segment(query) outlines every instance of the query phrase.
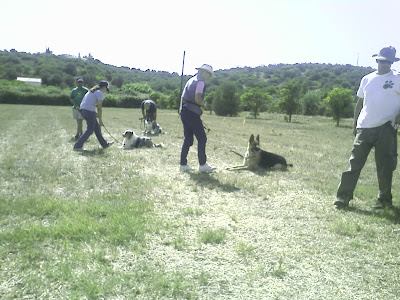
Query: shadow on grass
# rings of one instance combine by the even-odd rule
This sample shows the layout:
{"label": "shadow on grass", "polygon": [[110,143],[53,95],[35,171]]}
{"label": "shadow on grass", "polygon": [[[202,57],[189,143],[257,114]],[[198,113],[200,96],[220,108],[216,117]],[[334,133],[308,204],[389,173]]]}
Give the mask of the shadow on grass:
{"label": "shadow on grass", "polygon": [[227,171],[240,173],[243,172],[250,172],[256,175],[261,176],[271,176],[269,175],[273,172],[288,172],[289,170],[290,169],[280,170],[264,169],[260,168],[254,169],[229,169],[229,167],[225,169]]}
{"label": "shadow on grass", "polygon": [[190,178],[194,181],[196,181],[197,185],[201,187],[206,187],[211,189],[215,189],[216,188],[221,190],[225,192],[233,192],[241,190],[235,186],[230,184],[226,184],[222,183],[217,179],[212,176],[213,173],[203,173],[199,172],[197,173],[188,173],[190,174]]}
{"label": "shadow on grass", "polygon": [[106,150],[107,149],[101,149],[102,148],[98,149],[90,150],[77,151],[77,153],[83,156],[103,156],[105,154]]}
{"label": "shadow on grass", "polygon": [[349,207],[345,209],[345,210],[352,213],[356,213],[361,215],[374,217],[377,218],[386,220],[394,224],[400,224],[400,208],[396,207],[383,209],[381,210],[372,210],[370,211],[362,209],[355,207]]}
{"label": "shadow on grass", "polygon": [[340,125],[336,127],[338,128],[349,129],[353,129],[353,126],[349,125],[345,125],[339,124]]}

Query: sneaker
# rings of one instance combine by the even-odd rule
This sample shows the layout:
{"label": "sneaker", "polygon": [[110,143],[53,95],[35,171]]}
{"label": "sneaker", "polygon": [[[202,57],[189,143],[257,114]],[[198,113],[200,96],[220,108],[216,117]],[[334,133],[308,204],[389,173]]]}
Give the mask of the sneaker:
{"label": "sneaker", "polygon": [[391,200],[389,201],[383,201],[378,199],[374,205],[371,207],[374,209],[378,209],[393,208],[393,205]]}
{"label": "sneaker", "polygon": [[80,136],[79,134],[76,134],[74,138],[76,139],[74,140],[78,140]]}
{"label": "sneaker", "polygon": [[216,167],[208,165],[207,163],[204,164],[199,166],[199,171],[202,172],[207,172],[212,171],[216,169]]}
{"label": "sneaker", "polygon": [[79,148],[75,148],[74,146],[73,151],[83,152],[84,151],[83,147]]}
{"label": "sneaker", "polygon": [[349,203],[350,200],[348,199],[337,198],[337,199],[334,203],[334,204],[336,207],[336,208],[340,209],[348,207]]}
{"label": "sneaker", "polygon": [[114,144],[114,141],[107,142],[107,145],[104,147],[103,148],[105,149],[109,147]]}
{"label": "sneaker", "polygon": [[189,165],[180,165],[179,171],[184,172],[193,171],[193,167],[192,169]]}

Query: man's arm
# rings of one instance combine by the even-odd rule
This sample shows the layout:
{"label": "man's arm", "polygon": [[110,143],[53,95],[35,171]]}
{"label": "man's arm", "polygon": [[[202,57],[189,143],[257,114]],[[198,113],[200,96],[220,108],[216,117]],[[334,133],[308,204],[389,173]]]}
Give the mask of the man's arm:
{"label": "man's arm", "polygon": [[99,125],[102,126],[103,126],[102,115],[102,102],[103,102],[102,100],[98,100],[97,103],[97,117],[99,120]]}
{"label": "man's arm", "polygon": [[205,84],[204,81],[198,81],[196,87],[195,96],[195,100],[196,104],[203,108],[205,108],[205,104],[203,100],[203,93],[205,88]]}
{"label": "man's arm", "polygon": [[70,101],[72,104],[73,106],[75,103],[75,102],[73,98],[74,98],[74,91],[75,90],[71,91],[69,99],[70,99]]}
{"label": "man's arm", "polygon": [[205,103],[204,103],[202,98],[202,94],[198,93],[196,93],[195,96],[195,100],[196,104],[203,108],[205,108]]}
{"label": "man's arm", "polygon": [[354,112],[353,129],[353,134],[356,135],[356,133],[357,121],[360,113],[363,106],[363,98],[358,98],[358,100],[355,107]]}

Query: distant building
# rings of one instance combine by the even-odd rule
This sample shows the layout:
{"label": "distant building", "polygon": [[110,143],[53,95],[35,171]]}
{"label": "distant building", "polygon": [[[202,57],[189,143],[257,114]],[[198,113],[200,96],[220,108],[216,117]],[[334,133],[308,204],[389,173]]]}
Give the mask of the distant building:
{"label": "distant building", "polygon": [[37,86],[41,86],[41,78],[31,78],[17,77],[17,80],[20,81]]}

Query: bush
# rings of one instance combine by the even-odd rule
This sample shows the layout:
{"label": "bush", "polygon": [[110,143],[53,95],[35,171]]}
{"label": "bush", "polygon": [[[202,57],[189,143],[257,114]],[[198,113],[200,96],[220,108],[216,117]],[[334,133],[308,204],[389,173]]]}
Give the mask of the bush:
{"label": "bush", "polygon": [[117,107],[118,105],[119,100],[117,96],[116,95],[108,94],[104,96],[103,105],[105,107]]}
{"label": "bush", "polygon": [[53,87],[39,87],[23,83],[24,82],[14,81],[9,82],[5,81],[0,81],[0,103],[15,104],[47,105],[70,105],[69,94],[68,90],[61,90],[57,88]]}
{"label": "bush", "polygon": [[261,89],[257,88],[252,88],[248,90],[240,97],[240,98],[242,102],[242,106],[246,108],[246,109],[250,111],[254,118],[257,118],[261,110],[261,107],[267,107],[267,102],[270,97],[268,94],[262,93]]}
{"label": "bush", "polygon": [[347,113],[353,109],[352,105],[353,101],[353,98],[351,90],[339,87],[337,87],[332,89],[324,100],[327,106],[328,110],[331,114],[333,118],[336,122],[336,126],[339,126],[340,119],[344,117],[348,117]]}
{"label": "bush", "polygon": [[235,84],[230,82],[225,82],[221,87],[217,89],[215,98],[213,102],[213,109],[216,115],[223,116],[234,116],[238,114],[240,105],[240,99],[237,93],[237,88]]}
{"label": "bush", "polygon": [[301,100],[300,102],[302,110],[303,115],[308,115],[312,116],[317,115],[321,113],[321,109],[324,105],[322,99],[321,93],[317,91],[308,91]]}
{"label": "bush", "polygon": [[146,100],[146,98],[143,98],[143,99],[133,96],[126,95],[122,95],[119,100],[118,105],[118,107],[125,108],[139,108],[143,100]]}

